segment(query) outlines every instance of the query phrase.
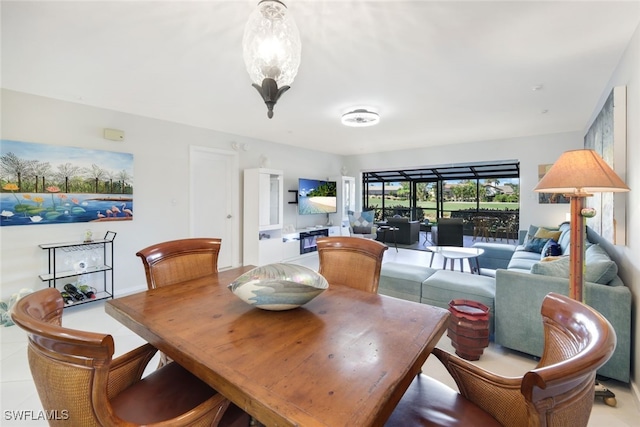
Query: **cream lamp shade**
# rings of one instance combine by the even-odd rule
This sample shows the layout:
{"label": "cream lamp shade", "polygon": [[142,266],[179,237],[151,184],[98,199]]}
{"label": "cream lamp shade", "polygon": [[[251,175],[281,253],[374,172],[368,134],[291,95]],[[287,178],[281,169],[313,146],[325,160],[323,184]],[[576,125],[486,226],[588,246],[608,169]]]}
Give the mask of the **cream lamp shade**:
{"label": "cream lamp shade", "polygon": [[629,191],[629,188],[595,151],[591,149],[581,149],[564,152],[551,168],[539,182],[533,191],[545,193],[586,194],[596,192],[620,192]]}

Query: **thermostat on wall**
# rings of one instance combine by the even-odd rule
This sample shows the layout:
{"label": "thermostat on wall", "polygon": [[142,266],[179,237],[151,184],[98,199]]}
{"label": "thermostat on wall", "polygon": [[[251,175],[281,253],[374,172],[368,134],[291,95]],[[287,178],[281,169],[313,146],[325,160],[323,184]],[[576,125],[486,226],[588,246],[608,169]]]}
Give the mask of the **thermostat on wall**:
{"label": "thermostat on wall", "polygon": [[109,140],[118,141],[124,141],[124,131],[115,129],[111,129],[105,128],[104,131],[104,138]]}

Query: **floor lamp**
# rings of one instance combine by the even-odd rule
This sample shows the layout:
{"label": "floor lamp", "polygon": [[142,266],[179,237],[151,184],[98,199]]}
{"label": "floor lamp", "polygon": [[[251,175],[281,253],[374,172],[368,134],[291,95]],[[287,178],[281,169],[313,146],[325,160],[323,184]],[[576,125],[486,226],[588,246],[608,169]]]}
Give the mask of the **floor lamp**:
{"label": "floor lamp", "polygon": [[570,234],[570,249],[569,296],[573,299],[583,302],[585,237],[586,229],[583,218],[595,216],[595,211],[584,207],[585,198],[591,196],[596,192],[620,192],[629,191],[628,187],[595,151],[590,149],[582,149],[564,152],[535,187],[534,191],[542,193],[562,193],[570,199],[571,207]]}

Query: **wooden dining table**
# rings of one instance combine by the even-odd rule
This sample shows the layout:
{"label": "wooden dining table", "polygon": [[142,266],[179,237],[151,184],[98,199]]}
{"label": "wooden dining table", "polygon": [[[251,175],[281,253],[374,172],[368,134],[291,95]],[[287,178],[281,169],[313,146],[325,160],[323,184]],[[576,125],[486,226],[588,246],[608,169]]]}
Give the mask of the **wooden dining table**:
{"label": "wooden dining table", "polygon": [[266,426],[372,426],[383,425],[445,331],[449,312],[444,309],[335,285],[301,307],[284,311],[268,311],[250,306],[235,296],[226,286],[252,266],[246,266],[219,272],[207,277],[109,300],[105,306],[106,312],[200,378]]}

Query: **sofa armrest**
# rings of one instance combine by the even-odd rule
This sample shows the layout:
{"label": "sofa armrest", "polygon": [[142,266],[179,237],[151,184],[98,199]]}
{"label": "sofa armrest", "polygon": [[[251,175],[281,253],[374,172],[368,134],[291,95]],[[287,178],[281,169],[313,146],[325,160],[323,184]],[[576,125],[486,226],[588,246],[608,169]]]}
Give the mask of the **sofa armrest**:
{"label": "sofa armrest", "polygon": [[[540,312],[542,301],[549,292],[554,292],[569,295],[569,280],[564,278],[517,272],[500,269],[496,271],[495,316],[495,342],[502,346],[536,356],[541,356],[544,342],[542,323]],[[631,292],[625,285],[610,286],[586,282],[584,289],[584,302],[597,310],[612,324],[617,336],[617,346],[611,359],[599,370],[597,374],[629,383],[631,327]]]}
{"label": "sofa armrest", "polygon": [[478,257],[478,262],[481,269],[506,269],[517,247],[514,245],[500,243],[478,242],[473,244],[473,248],[483,249],[484,252]]}

